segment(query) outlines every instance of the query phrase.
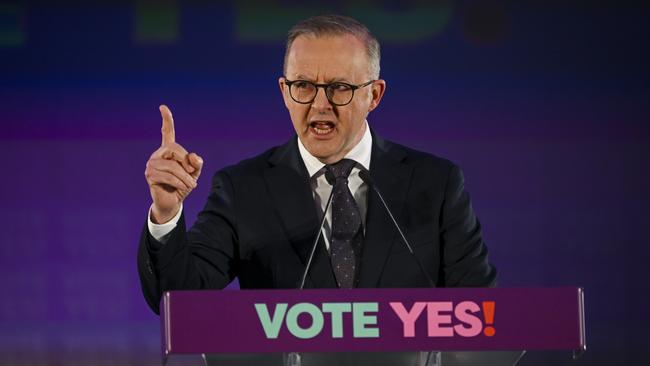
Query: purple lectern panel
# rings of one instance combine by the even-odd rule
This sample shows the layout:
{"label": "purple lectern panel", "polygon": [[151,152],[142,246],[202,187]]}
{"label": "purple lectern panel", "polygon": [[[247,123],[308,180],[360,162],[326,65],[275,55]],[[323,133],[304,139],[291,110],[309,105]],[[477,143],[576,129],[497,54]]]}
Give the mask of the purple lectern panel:
{"label": "purple lectern panel", "polygon": [[452,351],[523,350],[582,350],[586,347],[584,331],[584,299],[582,288],[564,288],[428,289],[284,290],[200,291],[177,291],[165,293],[162,302],[162,328],[164,357],[175,354],[218,353],[389,351],[422,351],[429,350]]}

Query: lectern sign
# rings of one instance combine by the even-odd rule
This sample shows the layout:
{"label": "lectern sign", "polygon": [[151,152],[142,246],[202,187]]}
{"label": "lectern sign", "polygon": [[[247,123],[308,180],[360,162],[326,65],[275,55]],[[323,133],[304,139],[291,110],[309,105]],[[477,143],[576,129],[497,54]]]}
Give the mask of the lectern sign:
{"label": "lectern sign", "polygon": [[585,348],[583,298],[581,288],[543,288],[539,289],[370,289],[336,290],[184,291],[166,293],[162,302],[163,316],[164,354],[217,353],[306,352],[469,350],[566,349],[579,350]]}
{"label": "lectern sign", "polygon": [[[270,313],[268,304],[262,303],[255,303],[256,310],[267,339],[277,339],[281,328],[284,324],[290,335],[298,338],[307,339],[315,337],[322,333],[326,321],[330,322],[331,338],[344,338],[344,315],[349,315],[352,326],[352,332],[346,337],[359,338],[380,338],[380,331],[378,323],[379,302],[360,302],[322,303],[320,308],[317,304],[302,302],[288,307],[288,303],[281,303],[275,304],[275,309]],[[455,304],[449,301],[427,302],[414,302],[409,311],[403,302],[389,302],[390,308],[394,311],[391,315],[397,316],[403,324],[403,337],[415,337],[415,324],[422,317],[426,318],[419,323],[425,322],[428,337],[451,337],[455,335],[465,337],[474,337],[480,335],[483,331],[484,326],[481,314],[481,307],[474,301],[465,301]],[[483,313],[487,323],[493,325],[495,301],[483,301]],[[485,336],[494,336],[495,328],[489,324],[484,331]],[[304,327],[298,322],[299,316],[306,316],[308,320]]]}

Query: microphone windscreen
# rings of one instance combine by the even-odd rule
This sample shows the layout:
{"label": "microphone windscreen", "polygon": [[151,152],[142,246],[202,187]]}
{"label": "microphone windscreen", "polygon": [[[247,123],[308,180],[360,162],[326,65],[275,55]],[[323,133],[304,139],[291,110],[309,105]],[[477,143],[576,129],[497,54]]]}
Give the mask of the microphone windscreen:
{"label": "microphone windscreen", "polygon": [[359,173],[359,177],[367,184],[370,186],[372,186],[373,185],[373,181],[368,170],[364,169],[361,169]]}
{"label": "microphone windscreen", "polygon": [[336,180],[332,172],[328,169],[326,169],[325,172],[325,177],[328,183],[333,186],[335,185]]}

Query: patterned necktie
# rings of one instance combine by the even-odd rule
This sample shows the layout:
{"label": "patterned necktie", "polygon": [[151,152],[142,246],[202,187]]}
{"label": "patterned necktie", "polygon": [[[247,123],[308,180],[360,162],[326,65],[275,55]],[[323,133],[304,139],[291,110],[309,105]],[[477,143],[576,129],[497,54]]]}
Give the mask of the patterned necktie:
{"label": "patterned necktie", "polygon": [[363,242],[363,236],[362,223],[359,209],[348,186],[348,177],[356,162],[349,159],[344,159],[326,167],[335,179],[334,190],[332,201],[332,230],[330,246],[330,255],[332,267],[338,284],[340,288],[353,288],[359,271],[361,246]]}

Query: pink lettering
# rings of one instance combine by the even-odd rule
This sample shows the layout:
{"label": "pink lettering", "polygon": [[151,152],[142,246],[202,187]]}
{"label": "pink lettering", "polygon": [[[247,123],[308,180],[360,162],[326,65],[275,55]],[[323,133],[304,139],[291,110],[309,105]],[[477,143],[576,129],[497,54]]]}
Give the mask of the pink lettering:
{"label": "pink lettering", "polygon": [[458,324],[454,326],[454,329],[457,334],[463,337],[473,337],[478,335],[481,333],[483,326],[481,319],[473,314],[480,311],[479,305],[471,301],[465,301],[456,305],[454,313],[457,320],[463,324]]}
{"label": "pink lettering", "polygon": [[428,337],[452,337],[454,329],[451,327],[443,327],[440,325],[446,324],[451,325],[452,319],[451,314],[445,315],[441,314],[441,312],[450,312],[453,310],[453,306],[452,302],[429,302],[427,305],[428,327]]}
{"label": "pink lettering", "polygon": [[415,323],[427,304],[426,302],[415,302],[412,307],[410,311],[407,311],[404,306],[401,302],[390,302],[390,305],[403,324],[403,337],[415,337]]}

